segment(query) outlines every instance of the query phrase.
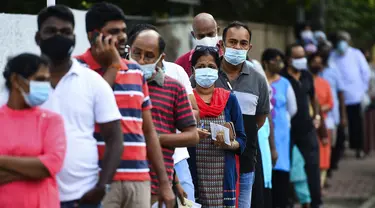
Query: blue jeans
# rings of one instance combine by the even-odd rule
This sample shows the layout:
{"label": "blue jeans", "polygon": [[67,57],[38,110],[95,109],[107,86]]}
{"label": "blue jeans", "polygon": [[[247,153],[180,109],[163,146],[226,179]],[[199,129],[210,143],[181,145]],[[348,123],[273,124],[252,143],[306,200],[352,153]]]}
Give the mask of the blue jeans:
{"label": "blue jeans", "polygon": [[61,207],[62,208],[101,208],[101,205],[90,205],[78,204],[78,201],[70,201],[66,202],[62,202],[60,203]]}
{"label": "blue jeans", "polygon": [[244,173],[240,174],[240,190],[238,202],[238,208],[251,208],[251,200],[253,183],[254,183],[255,174],[254,172],[250,172],[248,173]]}
{"label": "blue jeans", "polygon": [[187,199],[191,200],[191,201],[195,202],[195,193],[194,186],[188,164],[187,159],[185,159],[175,164],[174,168],[176,172],[178,178],[182,187],[187,194]]}

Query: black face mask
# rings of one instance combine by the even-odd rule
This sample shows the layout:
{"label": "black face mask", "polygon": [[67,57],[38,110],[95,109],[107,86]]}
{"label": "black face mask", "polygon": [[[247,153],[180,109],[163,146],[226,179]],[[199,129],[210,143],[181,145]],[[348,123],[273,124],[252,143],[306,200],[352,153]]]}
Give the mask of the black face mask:
{"label": "black face mask", "polygon": [[52,37],[44,40],[40,40],[40,46],[42,53],[49,57],[52,61],[60,61],[65,60],[65,59],[70,57],[73,51],[75,44],[75,39],[72,39],[64,37],[60,35],[56,35]]}
{"label": "black face mask", "polygon": [[323,68],[319,67],[313,66],[315,67],[311,67],[310,69],[311,73],[315,75],[316,74],[318,74],[321,70]]}

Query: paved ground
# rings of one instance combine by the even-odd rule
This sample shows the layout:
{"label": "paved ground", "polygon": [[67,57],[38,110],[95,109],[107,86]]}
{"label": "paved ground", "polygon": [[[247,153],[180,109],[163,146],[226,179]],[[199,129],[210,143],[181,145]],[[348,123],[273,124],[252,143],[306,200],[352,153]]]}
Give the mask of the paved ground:
{"label": "paved ground", "polygon": [[[328,184],[331,186],[325,191],[324,200],[325,204],[324,208],[360,208],[363,203],[370,198],[375,195],[375,154],[369,156],[362,160],[357,160],[351,152],[348,152],[344,157],[340,164],[339,170],[333,173],[333,177],[328,180]],[[375,203],[373,206],[367,207],[370,208],[375,207]]]}

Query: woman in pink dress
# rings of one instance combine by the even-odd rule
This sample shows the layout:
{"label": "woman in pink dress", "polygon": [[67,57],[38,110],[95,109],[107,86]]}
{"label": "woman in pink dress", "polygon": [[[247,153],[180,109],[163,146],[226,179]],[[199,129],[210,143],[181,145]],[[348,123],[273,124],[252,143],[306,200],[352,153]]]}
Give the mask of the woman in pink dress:
{"label": "woman in pink dress", "polygon": [[9,90],[9,98],[6,104],[0,107],[0,138],[1,142],[0,149],[0,207],[9,208],[56,208],[60,207],[58,189],[55,175],[57,174],[62,166],[65,154],[66,144],[65,132],[62,118],[58,115],[49,111],[41,109],[37,107],[47,100],[51,90],[49,69],[47,60],[38,56],[31,54],[21,54],[9,60],[3,74],[6,81],[6,85]]}

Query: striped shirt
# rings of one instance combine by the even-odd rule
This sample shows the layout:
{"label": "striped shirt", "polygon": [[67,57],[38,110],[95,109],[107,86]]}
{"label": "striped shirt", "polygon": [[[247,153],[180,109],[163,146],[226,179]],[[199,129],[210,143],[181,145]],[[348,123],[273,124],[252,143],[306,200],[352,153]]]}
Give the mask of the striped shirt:
{"label": "striped shirt", "polygon": [[[144,137],[142,127],[143,123],[142,116],[142,111],[149,110],[152,108],[148,90],[148,86],[138,65],[123,59],[122,62],[122,70],[119,70],[113,87],[114,93],[119,110],[122,116],[121,122],[125,147],[122,155],[122,159],[113,180],[118,181],[145,181],[150,180],[148,163],[147,159],[145,138]],[[89,49],[88,51],[77,58],[80,62],[86,64],[90,68],[103,75],[104,71],[100,65],[93,58]],[[99,159],[99,165],[101,168],[101,160],[103,159],[105,148],[105,144],[103,139],[101,136],[98,126],[96,124],[94,136],[97,140]]]}
{"label": "striped shirt", "polygon": [[[158,134],[175,134],[177,129],[181,131],[186,128],[191,126],[195,126],[196,124],[192,109],[185,88],[176,80],[168,76],[163,76],[164,78],[162,82],[151,81],[148,85],[149,87],[151,100],[153,104],[152,113],[153,123]],[[172,157],[174,152],[174,148],[170,148],[162,147],[163,155],[166,168],[169,180],[172,181],[173,175],[174,162]],[[157,194],[158,192],[159,185],[156,174],[150,165],[151,184],[152,194]]]}

